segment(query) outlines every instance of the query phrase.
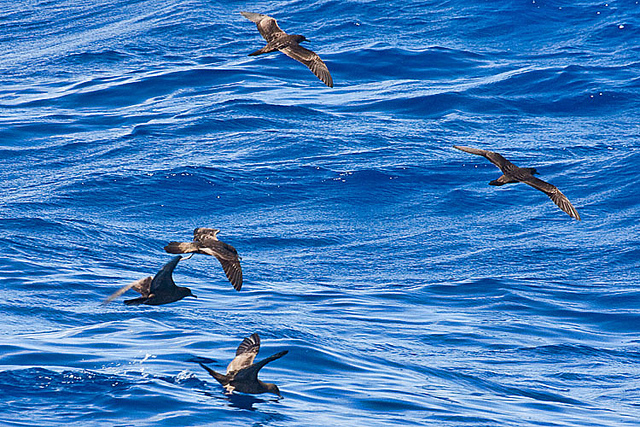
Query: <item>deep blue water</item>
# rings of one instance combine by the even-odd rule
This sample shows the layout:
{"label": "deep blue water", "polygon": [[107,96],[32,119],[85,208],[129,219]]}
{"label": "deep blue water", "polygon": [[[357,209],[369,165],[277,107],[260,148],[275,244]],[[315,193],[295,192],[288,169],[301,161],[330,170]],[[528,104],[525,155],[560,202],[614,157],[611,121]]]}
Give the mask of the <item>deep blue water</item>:
{"label": "deep blue water", "polygon": [[[61,425],[379,426],[396,425],[469,426],[640,426],[640,6],[638,1],[322,1],[226,2],[189,0],[22,1],[0,1],[0,425]],[[200,297],[158,307],[125,307],[121,298],[104,307],[99,303],[120,286],[154,273],[171,257],[161,249],[170,240],[189,240],[194,227],[221,228],[220,238],[236,247],[243,258],[244,288],[235,293],[214,258],[197,256],[178,265],[174,279]],[[261,379],[277,383],[284,397],[236,395],[230,398],[192,359],[212,358],[211,368],[223,371],[243,337],[255,332],[262,336],[261,358],[288,348],[290,354],[262,369]],[[280,54],[247,57],[264,43],[253,24],[239,14],[243,9],[273,15],[286,32],[304,34],[329,67],[336,87],[327,88],[300,64]],[[534,167],[568,196],[584,221],[571,220],[543,194],[523,184],[497,188],[486,185],[501,173],[485,159],[452,149],[454,143],[498,151],[518,165]]]}

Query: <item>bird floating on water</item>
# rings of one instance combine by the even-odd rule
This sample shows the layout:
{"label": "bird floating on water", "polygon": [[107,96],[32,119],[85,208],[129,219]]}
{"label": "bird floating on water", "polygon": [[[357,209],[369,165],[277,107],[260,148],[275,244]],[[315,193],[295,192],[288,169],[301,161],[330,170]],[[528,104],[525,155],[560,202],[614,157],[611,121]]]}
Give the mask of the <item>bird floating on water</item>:
{"label": "bird floating on water", "polygon": [[131,288],[143,295],[139,298],[123,301],[127,305],[138,305],[142,304],[151,305],[162,305],[178,301],[188,296],[196,297],[189,288],[177,286],[173,280],[172,275],[174,269],[182,257],[176,256],[172,260],[165,264],[161,270],[153,277],[150,276],[136,281],[119,289],[105,300],[104,304],[108,303],[124,293]]}
{"label": "bird floating on water", "polygon": [[219,373],[213,370],[202,363],[198,363],[224,387],[227,393],[231,393],[234,391],[253,394],[272,393],[282,397],[276,384],[263,382],[257,377],[260,370],[268,363],[282,357],[288,353],[288,350],[282,351],[264,359],[260,362],[254,363],[253,362],[260,349],[260,338],[256,332],[250,336],[245,338],[236,350],[236,356],[229,364],[225,375]]}
{"label": "bird floating on water", "polygon": [[171,242],[164,248],[166,252],[174,254],[187,253],[196,253],[215,256],[221,264],[228,279],[236,290],[240,291],[243,281],[242,271],[240,263],[240,258],[235,248],[228,244],[218,240],[217,235],[221,230],[209,228],[196,228],[194,231],[194,237],[193,242]]}
{"label": "bird floating on water", "polygon": [[555,186],[533,176],[538,173],[535,168],[520,168],[507,160],[500,154],[486,150],[454,145],[453,147],[459,150],[469,153],[485,157],[502,171],[503,175],[489,183],[490,185],[499,186],[506,184],[520,182],[527,184],[543,192],[561,209],[573,218],[580,220],[580,216],[577,211],[564,194]]}
{"label": "bird floating on water", "polygon": [[293,59],[300,62],[306,66],[322,81],[329,87],[333,87],[333,80],[326,65],[316,53],[301,46],[299,43],[307,40],[305,36],[285,33],[278,25],[275,19],[266,15],[249,12],[241,12],[242,15],[256,24],[260,33],[267,42],[266,46],[248,55],[253,56],[273,52],[278,50]]}

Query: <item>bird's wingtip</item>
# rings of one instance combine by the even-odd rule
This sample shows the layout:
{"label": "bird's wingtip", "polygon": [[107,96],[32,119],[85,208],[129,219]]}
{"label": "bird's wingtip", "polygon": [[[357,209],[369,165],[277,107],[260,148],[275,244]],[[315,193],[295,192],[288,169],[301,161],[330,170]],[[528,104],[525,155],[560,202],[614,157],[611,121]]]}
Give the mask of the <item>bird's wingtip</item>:
{"label": "bird's wingtip", "polygon": [[280,352],[275,355],[274,356],[274,357],[279,358],[284,356],[289,353],[289,350],[284,350]]}

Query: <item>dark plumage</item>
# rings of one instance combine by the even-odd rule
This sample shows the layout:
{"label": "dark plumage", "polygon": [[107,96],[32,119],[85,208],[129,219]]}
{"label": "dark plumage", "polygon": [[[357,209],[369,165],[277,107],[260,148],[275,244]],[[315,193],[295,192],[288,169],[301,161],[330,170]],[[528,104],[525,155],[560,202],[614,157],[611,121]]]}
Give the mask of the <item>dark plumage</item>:
{"label": "dark plumage", "polygon": [[538,173],[535,168],[521,168],[513,164],[497,153],[489,151],[467,147],[454,145],[453,147],[459,150],[469,153],[482,156],[486,158],[503,172],[503,175],[488,184],[498,186],[511,183],[522,182],[531,186],[545,193],[562,210],[575,219],[580,220],[579,214],[564,194],[556,187],[533,176]]}
{"label": "dark plumage", "polygon": [[187,296],[197,297],[193,294],[189,288],[176,286],[172,277],[172,273],[178,263],[183,257],[177,256],[167,263],[163,267],[153,278],[150,276],[136,281],[121,288],[106,299],[103,304],[105,304],[113,300],[128,290],[132,289],[140,293],[143,297],[123,301],[127,305],[138,305],[142,304],[151,305],[162,305],[180,300]]}
{"label": "dark plumage", "polygon": [[267,393],[271,393],[281,396],[279,389],[275,384],[262,382],[257,376],[261,368],[270,362],[280,358],[288,353],[286,350],[270,356],[255,364],[253,362],[259,351],[260,345],[260,339],[257,332],[244,339],[237,349],[236,356],[229,364],[225,375],[219,373],[213,370],[202,363],[198,363],[224,387],[227,393],[235,391],[254,394]]}
{"label": "dark plumage", "polygon": [[300,42],[308,40],[304,36],[300,35],[289,35],[279,28],[275,19],[266,15],[248,12],[241,12],[242,15],[256,24],[260,33],[267,42],[266,46],[248,55],[253,56],[273,52],[278,50],[308,67],[315,75],[329,87],[333,87],[333,81],[331,76],[327,67],[317,54],[299,45]]}
{"label": "dark plumage", "polygon": [[238,254],[234,247],[217,239],[217,235],[220,230],[208,228],[196,228],[194,231],[194,238],[193,242],[171,242],[164,248],[166,252],[174,254],[185,253],[196,253],[215,256],[221,264],[228,279],[236,290],[240,291],[243,282],[242,271]]}

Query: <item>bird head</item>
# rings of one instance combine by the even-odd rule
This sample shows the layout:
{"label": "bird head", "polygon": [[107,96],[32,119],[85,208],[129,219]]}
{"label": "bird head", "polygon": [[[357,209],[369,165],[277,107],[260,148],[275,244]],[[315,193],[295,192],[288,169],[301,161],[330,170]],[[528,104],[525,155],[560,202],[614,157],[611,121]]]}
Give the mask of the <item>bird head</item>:
{"label": "bird head", "polygon": [[197,298],[197,296],[191,293],[193,292],[188,288],[186,287],[179,287],[181,296],[183,298],[189,296],[196,298]]}
{"label": "bird head", "polygon": [[201,228],[196,228],[194,231],[194,236],[196,236],[198,234],[204,233],[208,234],[212,234],[215,239],[216,235],[221,231],[219,229],[209,228],[199,227]]}
{"label": "bird head", "polygon": [[535,168],[527,168],[528,171],[533,175],[539,174]]}
{"label": "bird head", "polygon": [[282,396],[277,386],[278,385],[276,385],[272,383],[264,383],[266,387],[267,392],[275,394],[279,396],[279,397],[283,397]]}
{"label": "bird head", "polygon": [[304,41],[308,41],[308,40],[305,36],[301,35],[295,35],[296,39],[297,42],[300,43]]}

